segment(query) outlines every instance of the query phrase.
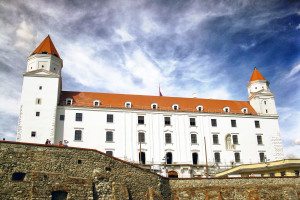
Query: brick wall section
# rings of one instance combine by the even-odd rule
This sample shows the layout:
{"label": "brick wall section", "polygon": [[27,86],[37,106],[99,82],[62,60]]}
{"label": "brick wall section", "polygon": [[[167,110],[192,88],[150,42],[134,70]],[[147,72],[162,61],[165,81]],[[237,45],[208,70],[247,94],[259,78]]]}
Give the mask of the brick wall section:
{"label": "brick wall section", "polygon": [[[213,199],[300,199],[300,178],[268,178],[234,179],[167,179],[126,162],[107,156],[103,153],[95,150],[66,147],[49,146],[33,144],[28,144],[12,142],[0,142],[0,199],[10,200],[11,199],[31,199],[38,200],[51,199],[51,192],[56,191],[63,191],[68,192],[68,199],[84,200],[88,199],[92,200],[103,199],[134,199],[138,200],[147,199]],[[23,181],[13,181],[11,175],[16,172],[20,172],[27,173]]]}

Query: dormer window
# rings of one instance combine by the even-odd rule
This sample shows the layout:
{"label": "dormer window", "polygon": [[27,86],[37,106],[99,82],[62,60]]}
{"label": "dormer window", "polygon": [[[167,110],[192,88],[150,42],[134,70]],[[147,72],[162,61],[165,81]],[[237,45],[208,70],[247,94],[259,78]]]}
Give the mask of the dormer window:
{"label": "dormer window", "polygon": [[173,110],[178,110],[179,109],[179,105],[177,104],[173,104],[172,106]]}
{"label": "dormer window", "polygon": [[73,99],[71,98],[66,98],[65,102],[67,106],[71,106],[73,102]]}
{"label": "dormer window", "polygon": [[125,108],[131,108],[132,106],[131,102],[125,102]]}
{"label": "dormer window", "polygon": [[229,113],[230,112],[230,108],[228,107],[224,107],[223,110],[225,113]]}
{"label": "dormer window", "polygon": [[99,100],[95,100],[94,102],[93,100],[93,106],[95,107],[99,107],[100,105],[100,101]]}
{"label": "dormer window", "polygon": [[196,107],[196,110],[200,112],[204,111],[203,110],[203,106],[201,105],[200,105]]}
{"label": "dormer window", "polygon": [[155,110],[158,108],[158,104],[156,103],[152,103],[151,106],[152,109]]}
{"label": "dormer window", "polygon": [[242,108],[241,112],[242,111],[245,115],[246,114],[248,113],[248,109],[246,108]]}

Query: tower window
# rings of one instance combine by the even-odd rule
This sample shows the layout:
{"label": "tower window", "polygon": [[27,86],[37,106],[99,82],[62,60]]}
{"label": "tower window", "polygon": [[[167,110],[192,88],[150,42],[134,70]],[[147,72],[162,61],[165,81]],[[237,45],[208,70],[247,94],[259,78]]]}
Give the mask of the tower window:
{"label": "tower window", "polygon": [[144,116],[138,116],[138,124],[144,124]]}
{"label": "tower window", "polygon": [[220,157],[220,153],[219,152],[215,152],[214,154],[214,158],[216,163],[220,163],[221,161]]}
{"label": "tower window", "polygon": [[170,117],[164,117],[165,126],[166,125],[171,125],[171,121]]}
{"label": "tower window", "polygon": [[36,131],[32,131],[31,133],[31,137],[36,137]]}
{"label": "tower window", "polygon": [[211,126],[213,127],[217,127],[217,119],[211,119]]}
{"label": "tower window", "polygon": [[214,145],[219,144],[219,139],[217,134],[213,134],[213,144],[216,144]]}
{"label": "tower window", "polygon": [[232,135],[232,138],[233,144],[239,144],[238,139],[238,135]]}
{"label": "tower window", "polygon": [[56,69],[57,68],[54,68],[54,72]]}
{"label": "tower window", "polygon": [[258,145],[262,145],[263,143],[262,139],[262,135],[257,135],[257,143]]}
{"label": "tower window", "polygon": [[240,153],[239,152],[235,152],[234,154],[235,160],[236,163],[240,163]]}
{"label": "tower window", "polygon": [[107,131],[106,134],[106,142],[113,142],[113,132],[111,131]]}
{"label": "tower window", "polygon": [[113,115],[111,114],[107,114],[107,122],[112,123],[113,123]]}
{"label": "tower window", "polygon": [[64,121],[65,117],[65,115],[60,115],[60,121]]}
{"label": "tower window", "polygon": [[44,68],[44,65],[42,65],[42,68]]}
{"label": "tower window", "polygon": [[268,110],[266,108],[266,113],[268,113]]}
{"label": "tower window", "polygon": [[197,134],[191,134],[191,143],[193,144],[197,144]]}
{"label": "tower window", "polygon": [[82,121],[82,113],[76,113],[75,121]]}
{"label": "tower window", "polygon": [[195,118],[190,118],[190,126],[196,126],[196,122]]}
{"label": "tower window", "polygon": [[36,116],[40,116],[40,112],[36,112]]}
{"label": "tower window", "polygon": [[255,123],[255,128],[260,128],[260,121],[256,120]]}
{"label": "tower window", "polygon": [[36,104],[40,105],[41,103],[41,98],[37,98],[36,100]]}
{"label": "tower window", "polygon": [[82,131],[80,130],[75,130],[74,140],[77,141],[81,141],[82,139]]}
{"label": "tower window", "polygon": [[236,120],[231,120],[231,127],[237,127]]}
{"label": "tower window", "polygon": [[39,86],[39,90],[42,90],[42,86]]}
{"label": "tower window", "polygon": [[170,135],[170,133],[166,133],[165,136],[165,143],[168,144],[172,143],[171,133]]}
{"label": "tower window", "polygon": [[267,102],[265,100],[264,102],[265,106]]}
{"label": "tower window", "polygon": [[145,133],[143,132],[138,132],[138,142],[141,143],[145,143]]}

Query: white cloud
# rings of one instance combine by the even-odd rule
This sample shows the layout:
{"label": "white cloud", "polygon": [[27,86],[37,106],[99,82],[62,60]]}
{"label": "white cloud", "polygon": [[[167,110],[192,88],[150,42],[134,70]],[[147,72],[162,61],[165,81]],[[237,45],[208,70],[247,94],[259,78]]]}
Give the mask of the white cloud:
{"label": "white cloud", "polygon": [[118,28],[120,29],[116,29],[115,31],[118,35],[120,38],[121,42],[125,42],[134,41],[135,39],[132,35],[128,33],[128,31],[124,28]]}
{"label": "white cloud", "polygon": [[33,28],[33,27],[26,22],[27,21],[22,21],[19,25],[19,26],[16,31],[16,36],[17,36],[15,44],[16,47],[19,48],[27,50],[31,48],[33,43],[34,43],[34,39],[36,38],[36,34],[33,33],[35,32]]}
{"label": "white cloud", "polygon": [[299,63],[295,65],[294,65],[287,75],[286,76],[287,80],[289,78],[295,77],[294,76],[300,72],[300,63]]}
{"label": "white cloud", "polygon": [[296,27],[297,30],[300,30],[300,25],[299,23]]}

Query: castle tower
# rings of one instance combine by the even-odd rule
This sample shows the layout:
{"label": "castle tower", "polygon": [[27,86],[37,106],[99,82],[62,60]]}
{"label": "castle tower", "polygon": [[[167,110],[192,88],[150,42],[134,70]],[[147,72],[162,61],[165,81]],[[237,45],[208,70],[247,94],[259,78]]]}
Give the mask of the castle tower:
{"label": "castle tower", "polygon": [[49,35],[48,35],[36,49],[31,54],[28,58],[26,71],[23,75],[23,82],[21,100],[21,105],[19,119],[17,138],[17,141],[36,143],[44,143],[48,138],[53,142],[54,140],[56,111],[61,89],[61,70],[63,66],[63,62],[58,53]]}
{"label": "castle tower", "polygon": [[269,83],[263,76],[256,67],[255,67],[247,87],[248,89],[248,97],[251,105],[259,115],[277,115],[277,113],[275,103],[274,96],[270,90],[269,85]]}

